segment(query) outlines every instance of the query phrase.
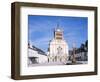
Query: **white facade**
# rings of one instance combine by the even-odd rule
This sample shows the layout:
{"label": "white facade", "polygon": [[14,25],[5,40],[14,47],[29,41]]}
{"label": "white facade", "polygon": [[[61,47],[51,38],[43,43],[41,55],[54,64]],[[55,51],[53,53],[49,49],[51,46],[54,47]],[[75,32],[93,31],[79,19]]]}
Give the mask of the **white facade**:
{"label": "white facade", "polygon": [[49,52],[48,59],[49,57],[48,61],[51,62],[56,62],[64,64],[66,64],[68,59],[68,45],[66,41],[64,39],[63,35],[63,31],[60,29],[56,29],[54,32],[54,39],[50,41],[49,48]]}
{"label": "white facade", "polygon": [[37,51],[35,50],[30,46],[28,49],[28,63],[29,65],[34,64],[41,64],[47,62],[48,60],[47,56],[45,54],[41,54]]}

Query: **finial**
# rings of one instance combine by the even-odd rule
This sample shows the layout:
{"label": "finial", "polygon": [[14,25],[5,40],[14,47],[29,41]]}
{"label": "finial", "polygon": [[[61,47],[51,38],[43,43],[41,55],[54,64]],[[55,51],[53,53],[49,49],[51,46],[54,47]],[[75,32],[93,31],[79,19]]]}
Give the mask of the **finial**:
{"label": "finial", "polygon": [[57,28],[59,28],[59,21],[57,24]]}

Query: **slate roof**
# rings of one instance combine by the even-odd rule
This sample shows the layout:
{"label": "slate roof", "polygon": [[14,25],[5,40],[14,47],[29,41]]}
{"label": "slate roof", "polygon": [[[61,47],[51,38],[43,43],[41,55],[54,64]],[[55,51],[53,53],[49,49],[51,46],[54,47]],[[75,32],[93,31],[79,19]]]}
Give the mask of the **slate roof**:
{"label": "slate roof", "polygon": [[38,48],[33,45],[32,44],[32,48],[29,46],[27,47],[33,50],[39,52],[37,53],[43,55],[47,56],[47,54],[42,50]]}

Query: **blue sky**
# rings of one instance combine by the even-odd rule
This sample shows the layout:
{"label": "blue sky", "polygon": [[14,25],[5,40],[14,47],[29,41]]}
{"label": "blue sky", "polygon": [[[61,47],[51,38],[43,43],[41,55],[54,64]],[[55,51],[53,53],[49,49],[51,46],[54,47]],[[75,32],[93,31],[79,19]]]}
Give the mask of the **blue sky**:
{"label": "blue sky", "polygon": [[88,18],[86,17],[71,17],[67,16],[69,17],[65,16],[43,16],[33,15],[29,15],[28,18],[28,40],[30,43],[43,50],[46,52],[49,46],[49,41],[53,39],[54,35],[53,34],[54,30],[57,26],[58,23],[59,25],[59,26],[62,30],[63,28],[64,34],[64,38],[68,44],[70,50],[72,47],[74,42],[76,47],[80,47],[81,43],[84,43],[88,38],[87,34],[88,34],[87,26],[88,24]]}

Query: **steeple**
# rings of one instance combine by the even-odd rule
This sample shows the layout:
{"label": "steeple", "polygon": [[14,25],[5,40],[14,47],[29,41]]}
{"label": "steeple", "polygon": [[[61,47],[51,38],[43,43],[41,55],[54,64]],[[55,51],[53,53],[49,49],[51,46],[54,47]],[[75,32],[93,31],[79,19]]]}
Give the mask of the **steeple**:
{"label": "steeple", "polygon": [[59,28],[60,27],[58,22],[57,24],[57,28]]}
{"label": "steeple", "polygon": [[61,28],[59,27],[59,23],[57,23],[57,27],[55,29],[54,34],[54,38],[58,40],[62,40],[63,38],[63,32]]}

